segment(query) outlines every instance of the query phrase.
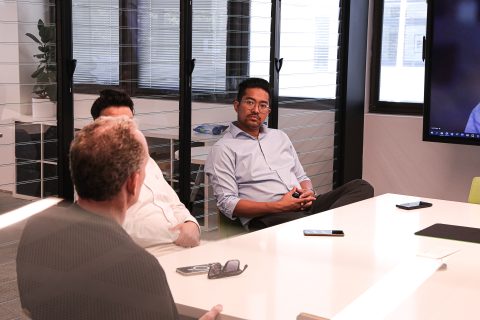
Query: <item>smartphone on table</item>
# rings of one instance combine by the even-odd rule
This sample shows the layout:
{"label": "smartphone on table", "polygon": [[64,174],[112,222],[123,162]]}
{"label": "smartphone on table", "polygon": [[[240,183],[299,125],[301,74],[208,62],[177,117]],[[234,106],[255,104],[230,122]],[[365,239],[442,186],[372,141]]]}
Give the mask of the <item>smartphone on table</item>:
{"label": "smartphone on table", "polygon": [[343,230],[327,230],[309,229],[305,229],[307,230],[303,230],[304,236],[344,236],[344,234]]}
{"label": "smartphone on table", "polygon": [[421,201],[417,201],[413,202],[405,203],[401,204],[397,204],[396,207],[406,210],[410,210],[422,208],[431,207],[432,205],[432,203]]}
{"label": "smartphone on table", "polygon": [[177,268],[176,271],[177,272],[183,275],[189,276],[190,275],[195,275],[204,274],[208,273],[211,265],[216,264],[214,263],[206,263],[208,264],[203,264],[190,266],[182,267]]}

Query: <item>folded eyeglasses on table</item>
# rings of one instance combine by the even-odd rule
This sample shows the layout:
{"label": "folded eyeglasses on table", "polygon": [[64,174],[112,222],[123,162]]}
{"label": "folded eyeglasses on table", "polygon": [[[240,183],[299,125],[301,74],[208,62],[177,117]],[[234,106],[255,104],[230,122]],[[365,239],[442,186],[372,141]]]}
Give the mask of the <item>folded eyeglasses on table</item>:
{"label": "folded eyeglasses on table", "polygon": [[223,267],[220,263],[215,263],[211,264],[211,265],[208,272],[208,279],[216,279],[238,275],[244,272],[248,265],[244,265],[243,269],[240,269],[240,261],[236,259],[232,260],[228,260]]}

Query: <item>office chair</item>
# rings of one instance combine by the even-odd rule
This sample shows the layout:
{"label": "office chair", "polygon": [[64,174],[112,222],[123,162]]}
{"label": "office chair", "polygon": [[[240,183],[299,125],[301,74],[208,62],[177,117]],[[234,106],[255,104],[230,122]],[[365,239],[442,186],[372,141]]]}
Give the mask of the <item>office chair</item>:
{"label": "office chair", "polygon": [[480,177],[473,177],[471,187],[469,195],[468,200],[469,203],[480,204]]}

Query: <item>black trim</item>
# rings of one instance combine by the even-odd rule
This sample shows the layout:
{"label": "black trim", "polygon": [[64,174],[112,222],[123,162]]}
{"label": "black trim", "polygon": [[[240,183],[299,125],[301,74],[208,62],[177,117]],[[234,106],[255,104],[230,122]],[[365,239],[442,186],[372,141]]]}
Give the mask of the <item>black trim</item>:
{"label": "black trim", "polygon": [[362,177],[363,149],[363,130],[365,95],[366,53],[368,14],[368,0],[341,0],[340,5],[339,59],[337,83],[337,100],[336,129],[337,135],[335,141],[336,148],[335,157],[336,161],[335,165],[334,184],[342,184]]}
{"label": "black trim", "polygon": [[120,0],[119,29],[120,27],[119,40],[120,45],[119,50],[119,59],[120,63],[119,68],[120,73],[119,76],[120,89],[121,88],[132,96],[135,96],[135,91],[138,86],[138,48],[138,27],[137,0]]}
{"label": "black trim", "polygon": [[379,100],[380,85],[381,65],[382,36],[383,32],[383,22],[384,0],[375,0],[373,9],[372,36],[371,61],[370,72],[370,88],[369,111],[373,113],[399,114],[408,115],[423,115],[423,103],[414,103],[383,101]]}
{"label": "black trim", "polygon": [[193,67],[192,58],[192,4],[191,0],[181,0],[180,5],[180,81],[179,85],[180,89],[179,106],[179,198],[188,208],[190,205],[190,183],[191,161],[191,126],[192,78]]}
{"label": "black trim", "polygon": [[280,51],[280,37],[281,15],[281,0],[272,0],[271,13],[271,19],[270,56],[269,79],[271,90],[271,111],[268,117],[268,127],[273,128],[278,128],[279,114],[278,115],[279,99],[279,78],[280,68],[278,68],[280,59],[279,55]]}
{"label": "black trim", "polygon": [[227,49],[226,56],[227,66],[226,73],[227,77],[226,82],[226,88],[227,92],[225,93],[228,98],[230,103],[235,99],[237,89],[239,84],[244,78],[244,76],[249,74],[249,54],[250,32],[250,1],[241,2],[233,0],[229,0],[227,10],[228,15],[227,26]]}
{"label": "black trim", "polygon": [[69,168],[69,148],[73,137],[74,129],[73,96],[73,65],[72,61],[73,57],[72,32],[72,4],[71,0],[55,0],[55,13],[57,44],[57,95],[58,99],[57,104],[57,128],[58,141],[57,148],[58,160],[57,164],[58,184],[58,195],[66,200],[73,201],[74,190]]}

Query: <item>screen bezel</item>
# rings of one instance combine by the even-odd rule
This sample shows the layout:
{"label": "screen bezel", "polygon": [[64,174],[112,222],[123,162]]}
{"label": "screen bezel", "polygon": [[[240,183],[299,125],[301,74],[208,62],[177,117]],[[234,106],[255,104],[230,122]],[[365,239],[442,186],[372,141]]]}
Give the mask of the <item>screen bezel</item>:
{"label": "screen bezel", "polygon": [[434,19],[435,1],[427,1],[427,22],[426,35],[424,43],[425,78],[424,97],[423,131],[423,141],[455,144],[472,145],[480,145],[480,139],[476,138],[439,135],[434,135],[430,134],[431,126],[430,122],[431,110],[431,90],[432,62],[431,64],[433,54],[431,48],[433,47],[434,33]]}

